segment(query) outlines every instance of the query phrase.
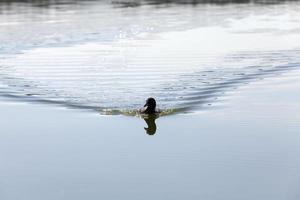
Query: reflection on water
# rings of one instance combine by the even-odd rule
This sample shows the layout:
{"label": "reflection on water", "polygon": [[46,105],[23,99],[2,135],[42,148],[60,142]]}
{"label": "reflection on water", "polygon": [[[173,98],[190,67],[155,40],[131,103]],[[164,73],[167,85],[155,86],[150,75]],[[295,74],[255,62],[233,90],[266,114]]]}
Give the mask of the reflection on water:
{"label": "reflection on water", "polygon": [[295,1],[297,0],[85,0],[87,1],[79,0],[29,0],[25,1],[21,0],[2,0],[0,4],[7,4],[7,5],[15,3],[25,3],[29,4],[33,6],[44,7],[48,7],[54,5],[61,5],[80,4],[84,4],[87,2],[100,1],[113,4],[113,5],[117,5],[121,7],[134,7],[146,5],[169,5],[176,4],[187,5],[210,4],[226,5],[227,4],[246,4],[250,3],[265,4],[275,4]]}
{"label": "reflection on water", "polygon": [[[20,101],[38,102],[91,110],[104,114],[120,114],[135,116],[147,97],[154,96],[162,110],[161,116],[177,113],[196,112],[220,102],[219,97],[246,84],[276,76],[283,77],[289,72],[297,71],[300,66],[300,2],[251,0],[230,1],[220,0],[148,0],[134,1],[114,0],[110,1],[42,0],[0,1],[0,95],[10,97]],[[228,199],[271,200],[298,199],[299,139],[299,116],[296,99],[299,95],[288,96],[296,91],[299,84],[281,88],[281,83],[262,81],[274,87],[272,91],[256,89],[261,93],[250,93],[241,101],[236,94],[230,108],[206,114],[161,120],[158,128],[156,124],[157,115],[145,116],[141,119],[112,118],[84,116],[76,112],[61,112],[57,110],[32,106],[1,105],[2,115],[0,141],[0,178],[1,200],[22,199],[40,200],[57,199],[131,199],[200,199],[213,200]],[[249,106],[258,97],[263,100],[256,105]],[[144,124],[136,129],[138,119]],[[146,135],[158,135],[149,140]]]}
{"label": "reflection on water", "polygon": [[[25,4],[21,1],[8,1],[0,3],[0,40],[6,42],[0,44],[0,91],[1,95],[17,98],[22,101],[31,101],[57,104],[69,107],[95,110],[103,114],[119,114],[136,113],[136,109],[142,105],[145,98],[152,96],[156,98],[161,109],[168,113],[199,110],[216,101],[219,96],[242,85],[298,68],[300,63],[299,26],[300,3],[288,1],[273,1],[269,4],[265,1],[148,1],[67,1],[29,1]],[[202,6],[190,6],[202,3]]]}
{"label": "reflection on water", "polygon": [[156,133],[157,127],[155,121],[159,116],[160,115],[155,114],[151,114],[149,115],[143,117],[143,118],[145,121],[148,127],[144,127],[145,130],[148,135],[154,135]]}

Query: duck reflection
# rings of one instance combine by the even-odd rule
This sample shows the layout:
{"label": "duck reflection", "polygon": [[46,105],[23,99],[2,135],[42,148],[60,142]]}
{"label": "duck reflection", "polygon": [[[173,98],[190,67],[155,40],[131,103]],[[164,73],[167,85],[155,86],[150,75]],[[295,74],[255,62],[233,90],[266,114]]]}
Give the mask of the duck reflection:
{"label": "duck reflection", "polygon": [[156,114],[150,114],[143,116],[143,118],[145,121],[148,127],[144,127],[145,130],[148,135],[154,135],[156,133],[157,127],[155,121],[159,116]]}
{"label": "duck reflection", "polygon": [[156,101],[153,97],[149,97],[146,101],[144,107],[139,110],[140,114],[142,114],[142,117],[145,121],[148,126],[143,128],[145,129],[147,134],[152,135],[154,135],[156,132],[157,127],[155,121],[159,116],[160,110],[159,111],[156,107]]}

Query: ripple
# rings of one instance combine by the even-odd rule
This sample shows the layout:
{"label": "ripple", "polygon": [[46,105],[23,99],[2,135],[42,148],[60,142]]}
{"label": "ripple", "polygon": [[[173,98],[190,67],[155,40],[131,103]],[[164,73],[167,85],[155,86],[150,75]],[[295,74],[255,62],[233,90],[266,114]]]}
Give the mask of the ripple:
{"label": "ripple", "polygon": [[[75,4],[50,6],[43,9],[25,4],[11,5],[9,12],[0,13],[0,26],[4,29],[0,33],[0,39],[5,42],[0,45],[0,94],[23,101],[38,102],[62,105],[67,107],[89,109],[105,114],[134,113],[144,102],[147,97],[152,96],[157,99],[160,107],[165,113],[192,112],[219,101],[218,97],[243,85],[263,79],[279,75],[298,68],[300,63],[299,36],[293,30],[299,26],[299,20],[294,20],[299,15],[300,3],[257,6],[253,4],[238,5],[232,4],[225,6],[216,5],[190,6],[175,4],[170,7],[156,7],[147,3],[140,6],[118,7],[108,2],[96,1],[89,1],[79,6]],[[286,11],[281,13],[274,13],[274,9]],[[241,8],[245,12],[235,12]],[[287,24],[283,29],[282,24]]]}
{"label": "ripple", "polygon": [[[221,96],[226,92],[247,83],[251,83],[260,79],[275,76],[299,67],[299,63],[296,62],[299,57],[299,51],[240,52],[233,55],[223,55],[222,59],[216,55],[213,70],[207,70],[205,59],[194,57],[194,62],[198,62],[198,66],[188,66],[189,62],[184,65],[183,62],[176,63],[172,60],[173,67],[166,66],[167,61],[160,62],[160,57],[153,54],[152,58],[143,60],[146,65],[138,66],[140,58],[136,56],[127,57],[126,66],[120,67],[114,64],[98,63],[91,65],[86,64],[94,54],[98,54],[95,43],[91,51],[81,51],[81,45],[67,48],[61,47],[56,55],[51,48],[29,51],[22,55],[6,59],[6,66],[0,67],[0,81],[3,86],[1,92],[3,96],[18,98],[24,101],[47,103],[62,105],[73,108],[90,109],[105,114],[133,114],[149,95],[157,98],[160,108],[164,110],[166,114],[191,111],[199,109],[204,105],[217,101],[216,97]],[[233,56],[238,59],[241,57],[252,58],[238,66],[230,67],[230,63],[235,62],[228,58]],[[70,49],[78,53],[75,57],[68,53]],[[284,59],[284,65],[281,58],[288,58],[294,62],[288,62]],[[111,53],[110,57],[119,57],[118,53]],[[272,65],[266,65],[267,60],[272,60]],[[100,43],[98,48],[102,48]]]}

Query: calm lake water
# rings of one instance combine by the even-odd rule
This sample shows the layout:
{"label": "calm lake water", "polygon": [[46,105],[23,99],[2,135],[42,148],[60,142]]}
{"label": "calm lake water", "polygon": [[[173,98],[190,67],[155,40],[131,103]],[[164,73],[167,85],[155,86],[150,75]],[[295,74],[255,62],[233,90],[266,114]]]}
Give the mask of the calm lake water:
{"label": "calm lake water", "polygon": [[20,1],[0,2],[0,86],[2,95],[19,98],[24,101],[35,101],[59,104],[70,107],[92,109],[104,114],[131,113],[141,106],[147,97],[152,96],[158,99],[160,108],[180,112],[195,112],[204,109],[216,101],[225,92],[242,85],[298,68],[300,61],[300,3],[281,1],[270,4],[256,3],[209,3],[178,1],[163,3],[159,1],[58,1],[33,1],[25,4]]}
{"label": "calm lake water", "polygon": [[299,188],[300,182],[300,148],[299,141],[300,107],[299,102],[300,70],[286,73],[283,79],[279,76],[244,86],[231,94],[221,98],[227,104],[220,109],[212,109],[200,114],[174,115],[157,119],[157,131],[155,135],[149,135],[145,133],[146,122],[136,117],[116,116],[99,116],[99,114],[71,109],[62,109],[58,107],[6,101],[1,98],[0,105],[1,112],[0,153],[0,200],[83,200],[87,199],[96,200],[100,199],[111,200],[180,200],[184,199],[193,200],[298,200],[300,196]]}
{"label": "calm lake water", "polygon": [[[0,200],[7,200],[173,200],[299,200],[300,170],[300,92],[300,1],[280,1],[238,0],[234,1],[184,0],[97,1],[63,0],[33,0],[29,1],[8,0],[0,2],[0,122]],[[149,96],[155,97],[166,114],[174,114],[156,119],[127,116],[135,114]]]}

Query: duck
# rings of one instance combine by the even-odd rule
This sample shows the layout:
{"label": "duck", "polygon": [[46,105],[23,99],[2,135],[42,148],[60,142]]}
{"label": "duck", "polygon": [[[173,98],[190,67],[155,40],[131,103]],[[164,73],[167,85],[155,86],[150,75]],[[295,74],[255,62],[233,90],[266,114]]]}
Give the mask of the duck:
{"label": "duck", "polygon": [[158,114],[159,112],[156,108],[156,101],[153,97],[149,97],[146,101],[146,102],[143,108],[140,109],[140,113],[143,114]]}

